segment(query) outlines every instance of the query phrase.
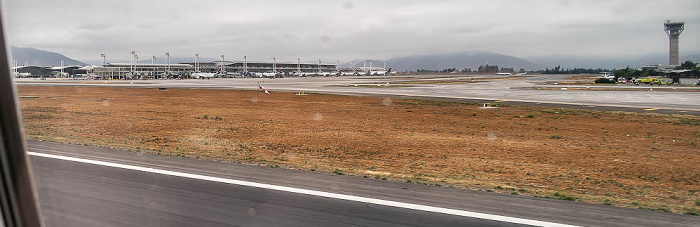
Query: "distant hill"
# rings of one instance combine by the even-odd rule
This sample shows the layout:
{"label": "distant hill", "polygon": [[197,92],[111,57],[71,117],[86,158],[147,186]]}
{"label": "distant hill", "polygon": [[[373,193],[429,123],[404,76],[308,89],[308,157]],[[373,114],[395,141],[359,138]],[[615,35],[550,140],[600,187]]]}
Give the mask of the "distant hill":
{"label": "distant hill", "polygon": [[[345,68],[352,68],[352,64],[353,62],[355,63],[355,67],[364,67],[364,66],[368,67],[372,66],[373,67],[382,67],[385,61],[381,60],[358,59],[357,59],[356,60],[349,62],[340,64],[340,66],[338,67]],[[390,67],[388,64],[386,68]]]}
{"label": "distant hill", "polygon": [[[387,67],[391,67],[397,71],[403,71],[407,70],[414,71],[419,69],[436,70],[440,70],[450,68],[455,68],[459,69],[470,68],[475,71],[479,66],[487,64],[501,67],[513,68],[517,71],[520,67],[529,70],[540,69],[540,66],[532,62],[511,56],[488,52],[475,52],[465,52],[442,54],[419,55],[393,58],[386,61]],[[362,66],[363,62],[368,62],[366,66],[369,66],[369,61],[371,61],[373,66],[382,66],[383,62],[378,60],[356,60],[356,66]],[[351,62],[340,65],[344,67],[350,67]]]}
{"label": "distant hill", "polygon": [[84,66],[88,64],[67,57],[63,55],[58,53],[45,51],[33,48],[27,48],[11,46],[13,57],[13,59],[16,59],[18,65],[23,65],[26,61],[29,65],[40,66],[60,66],[62,61],[64,61],[64,65],[79,65]]}

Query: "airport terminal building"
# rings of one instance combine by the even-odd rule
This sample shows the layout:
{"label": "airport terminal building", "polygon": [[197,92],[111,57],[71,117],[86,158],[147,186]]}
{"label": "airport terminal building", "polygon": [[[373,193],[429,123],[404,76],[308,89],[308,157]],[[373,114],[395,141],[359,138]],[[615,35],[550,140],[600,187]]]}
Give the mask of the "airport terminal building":
{"label": "airport terminal building", "polygon": [[248,76],[254,73],[281,73],[285,75],[290,75],[294,73],[337,72],[337,64],[309,63],[284,63],[247,61],[243,62],[235,61],[214,61],[212,62],[198,62],[171,64],[119,63],[107,63],[102,66],[98,66],[92,67],[90,74],[97,79],[138,79],[183,78],[187,78],[193,73],[199,72],[204,73],[218,73],[220,77],[229,77]]}

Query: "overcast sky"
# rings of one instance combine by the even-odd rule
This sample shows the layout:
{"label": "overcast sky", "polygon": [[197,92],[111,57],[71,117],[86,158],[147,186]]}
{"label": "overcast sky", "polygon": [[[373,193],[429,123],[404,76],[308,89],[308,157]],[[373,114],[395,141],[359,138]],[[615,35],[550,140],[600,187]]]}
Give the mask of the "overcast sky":
{"label": "overcast sky", "polygon": [[503,1],[365,1],[361,0],[341,1],[324,0],[312,1],[196,1],[84,0],[5,0],[5,10],[10,40],[14,46],[37,48],[61,53],[69,57],[86,62],[100,62],[100,53],[106,53],[109,62],[119,59],[129,59],[131,50],[136,51],[143,60],[155,55],[162,59],[166,51],[173,56],[187,57],[198,53],[204,57],[218,58],[223,53],[227,59],[238,60],[247,55],[248,59],[270,61],[273,56],[282,61],[296,61],[298,56],[307,61],[317,61],[320,57],[324,62],[347,61],[354,59],[382,59],[419,54],[444,53],[467,51],[487,51],[520,57],[572,55],[598,57],[624,57],[668,52],[668,39],[663,30],[663,22],[667,19],[686,21],[686,30],[680,38],[681,54],[700,53],[700,1],[633,1],[593,0]]}

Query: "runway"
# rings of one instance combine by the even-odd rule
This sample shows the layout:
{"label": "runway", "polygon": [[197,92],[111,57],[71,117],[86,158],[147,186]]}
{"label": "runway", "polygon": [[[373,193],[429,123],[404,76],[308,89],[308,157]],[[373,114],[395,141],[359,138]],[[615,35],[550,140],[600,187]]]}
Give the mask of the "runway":
{"label": "runway", "polygon": [[[525,78],[498,80],[474,83],[438,84],[415,84],[396,86],[381,86],[389,83],[418,80],[412,77],[314,77],[270,79],[254,78],[240,78],[197,80],[145,80],[123,81],[83,81],[61,79],[45,81],[30,79],[17,79],[17,85],[48,86],[104,86],[146,88],[177,89],[199,88],[204,89],[257,89],[259,84],[263,84],[269,91],[302,92],[300,91],[327,94],[429,99],[480,103],[485,102],[501,102],[506,104],[536,106],[555,108],[567,108],[610,111],[619,111],[649,113],[679,114],[700,116],[700,87],[662,87],[670,89],[675,88],[679,91],[658,91],[659,86],[632,86],[626,85],[606,86],[617,89],[606,91],[570,90],[558,88],[577,87],[582,86],[545,85],[550,82],[560,80],[567,75],[529,75]],[[448,78],[452,80],[469,78],[482,79],[495,77],[493,76],[480,75]],[[540,90],[532,88],[544,86],[560,90]],[[426,80],[448,80],[438,78]],[[643,91],[631,89],[650,89]]]}
{"label": "runway", "polygon": [[[521,226],[526,223],[549,226],[565,225],[588,226],[694,226],[700,219],[695,216],[622,208],[565,201],[405,183],[241,164],[216,162],[163,156],[146,153],[35,141],[29,141],[28,144],[43,213],[47,226],[437,226]],[[470,215],[449,214],[439,209],[460,212]],[[419,207],[440,208],[431,211]],[[482,214],[484,218],[475,218],[474,214]]]}

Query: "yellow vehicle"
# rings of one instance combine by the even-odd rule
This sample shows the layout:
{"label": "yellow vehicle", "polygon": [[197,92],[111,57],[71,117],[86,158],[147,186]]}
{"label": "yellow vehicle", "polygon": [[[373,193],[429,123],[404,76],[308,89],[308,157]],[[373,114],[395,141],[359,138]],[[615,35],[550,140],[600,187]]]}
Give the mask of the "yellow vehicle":
{"label": "yellow vehicle", "polygon": [[647,77],[645,78],[638,78],[633,80],[633,83],[637,85],[642,84],[649,84],[651,85],[655,84],[662,85],[667,85],[672,84],[672,80],[669,78],[648,77]]}
{"label": "yellow vehicle", "polygon": [[673,83],[673,80],[670,78],[659,78],[658,80],[658,84],[661,85],[669,85]]}
{"label": "yellow vehicle", "polygon": [[648,78],[640,78],[634,79],[633,83],[637,85],[642,84],[654,84],[656,82],[656,78],[652,78],[646,77]]}

